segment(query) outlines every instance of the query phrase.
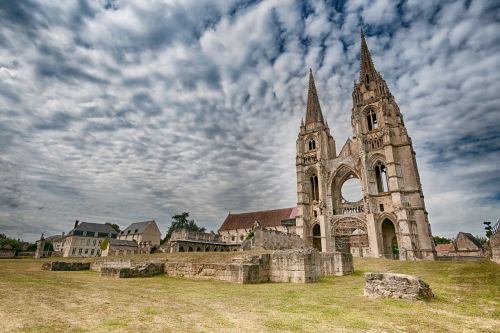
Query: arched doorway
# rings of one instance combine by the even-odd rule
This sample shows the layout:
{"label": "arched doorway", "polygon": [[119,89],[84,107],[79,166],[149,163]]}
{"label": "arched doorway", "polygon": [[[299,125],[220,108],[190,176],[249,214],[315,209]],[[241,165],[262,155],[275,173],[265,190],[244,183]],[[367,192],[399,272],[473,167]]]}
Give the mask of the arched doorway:
{"label": "arched doorway", "polygon": [[358,218],[350,217],[344,217],[332,223],[332,237],[334,241],[334,245],[335,251],[345,253],[350,253],[354,256],[363,256],[370,253],[369,242],[366,224],[364,221]]}
{"label": "arched doorway", "polygon": [[321,252],[322,251],[321,238],[321,231],[319,223],[313,226],[313,247],[319,251]]}
{"label": "arched doorway", "polygon": [[395,227],[392,221],[388,219],[384,219],[382,223],[382,231],[383,253],[383,257],[391,259],[399,259],[399,249],[398,245],[396,232]]}

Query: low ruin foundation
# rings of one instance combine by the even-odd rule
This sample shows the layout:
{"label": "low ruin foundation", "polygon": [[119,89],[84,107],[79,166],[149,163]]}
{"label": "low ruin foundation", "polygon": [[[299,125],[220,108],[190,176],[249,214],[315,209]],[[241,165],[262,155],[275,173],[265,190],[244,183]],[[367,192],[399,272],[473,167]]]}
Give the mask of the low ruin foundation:
{"label": "low ruin foundation", "polygon": [[58,261],[49,261],[42,264],[42,270],[59,271],[72,271],[89,270],[90,268],[90,263],[82,262],[78,262]]}

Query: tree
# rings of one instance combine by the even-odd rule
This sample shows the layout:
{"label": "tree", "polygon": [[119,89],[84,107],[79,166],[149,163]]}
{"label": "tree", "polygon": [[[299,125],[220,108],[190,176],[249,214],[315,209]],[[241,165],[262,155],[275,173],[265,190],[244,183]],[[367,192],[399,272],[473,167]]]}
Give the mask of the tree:
{"label": "tree", "polygon": [[475,238],[483,247],[488,245],[488,238],[483,236],[476,235],[475,237],[474,235]]}
{"label": "tree", "polygon": [[188,220],[189,214],[188,212],[183,212],[183,213],[172,216],[171,224],[164,238],[164,242],[168,242],[172,234],[175,230],[184,229],[197,232],[204,232],[207,230],[203,227],[199,227],[193,219]]}
{"label": "tree", "polygon": [[438,236],[433,236],[434,242],[436,245],[439,244],[449,244],[453,242],[452,240],[444,237]]}
{"label": "tree", "polygon": [[5,234],[0,234],[0,246],[7,245],[9,245],[16,250],[16,253],[20,251],[21,251],[22,247],[20,242],[18,240],[7,237]]}
{"label": "tree", "polygon": [[119,233],[120,232],[120,228],[119,225],[112,223],[114,224],[108,223],[115,231]]}

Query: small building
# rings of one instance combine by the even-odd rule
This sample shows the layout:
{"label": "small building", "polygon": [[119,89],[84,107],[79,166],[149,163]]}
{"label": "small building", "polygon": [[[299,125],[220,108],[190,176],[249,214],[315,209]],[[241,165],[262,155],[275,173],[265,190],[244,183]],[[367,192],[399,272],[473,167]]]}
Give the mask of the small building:
{"label": "small building", "polygon": [[249,232],[256,223],[265,229],[269,229],[287,233],[295,234],[295,221],[297,213],[297,207],[290,208],[278,209],[272,210],[251,212],[234,214],[230,213],[228,215],[218,231],[219,235],[221,235],[223,242],[241,244],[246,238]]}
{"label": "small building", "polygon": [[75,223],[74,229],[69,232],[63,247],[63,257],[96,257],[101,255],[101,245],[105,238],[112,239],[116,239],[118,234],[116,230],[112,228],[110,224],[103,224],[87,222],[81,222],[80,224],[78,220]]}
{"label": "small building", "polygon": [[152,221],[137,222],[133,223],[124,230],[119,233],[117,239],[122,240],[136,241],[139,246],[146,244],[150,244],[152,252],[159,247],[161,238],[161,233],[155,221],[151,220]]}
{"label": "small building", "polygon": [[464,259],[476,257],[482,257],[486,256],[486,252],[482,245],[472,234],[464,232],[459,232],[453,243],[447,244],[440,244],[436,245],[436,252],[438,257],[464,257]]}
{"label": "small building", "polygon": [[16,251],[11,245],[6,244],[0,246],[0,259],[10,259],[15,257]]}
{"label": "small building", "polygon": [[456,254],[455,244],[451,243],[447,244],[437,244],[435,247],[437,255],[438,256],[452,256]]}
{"label": "small building", "polygon": [[459,232],[455,241],[455,245],[456,251],[458,256],[478,256],[480,257],[485,256],[486,252],[481,244],[472,234],[463,232]]}
{"label": "small building", "polygon": [[139,250],[138,244],[133,240],[110,239],[106,248],[102,250],[101,256],[105,257],[106,256],[118,256],[125,255],[123,256],[138,254]]}

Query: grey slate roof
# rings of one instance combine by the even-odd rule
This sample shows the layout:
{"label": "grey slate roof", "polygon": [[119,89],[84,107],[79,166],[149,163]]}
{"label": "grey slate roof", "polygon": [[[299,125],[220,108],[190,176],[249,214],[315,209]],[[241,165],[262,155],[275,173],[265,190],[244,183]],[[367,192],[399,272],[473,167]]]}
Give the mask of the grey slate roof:
{"label": "grey slate roof", "polygon": [[[132,223],[131,225],[121,232],[119,233],[123,235],[132,234],[142,234],[151,223],[155,223],[156,224],[154,220],[150,220],[152,221],[148,221]],[[130,233],[127,232],[130,230]],[[137,229],[137,233],[136,231]]]}
{"label": "grey slate roof", "polygon": [[54,235],[52,236],[47,237],[44,239],[48,242],[57,242],[62,240],[66,237],[65,236],[59,235]]}
{"label": "grey slate roof", "polygon": [[115,229],[114,229],[108,224],[103,224],[87,222],[81,222],[78,226],[69,232],[68,235],[74,235],[75,230],[76,231],[100,233],[108,234],[112,234],[112,236],[116,237],[117,233]]}
{"label": "grey slate roof", "polygon": [[109,239],[109,244],[115,246],[137,246],[137,243],[134,241],[127,240]]}

